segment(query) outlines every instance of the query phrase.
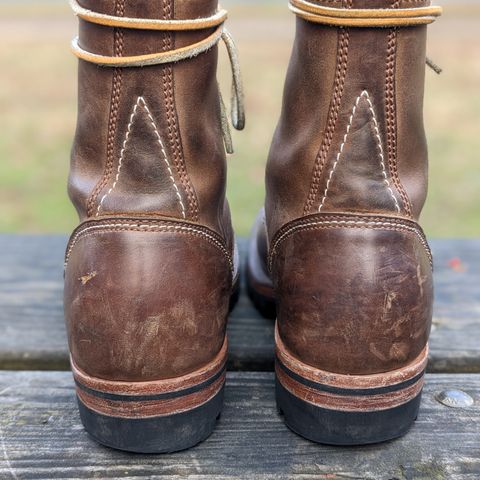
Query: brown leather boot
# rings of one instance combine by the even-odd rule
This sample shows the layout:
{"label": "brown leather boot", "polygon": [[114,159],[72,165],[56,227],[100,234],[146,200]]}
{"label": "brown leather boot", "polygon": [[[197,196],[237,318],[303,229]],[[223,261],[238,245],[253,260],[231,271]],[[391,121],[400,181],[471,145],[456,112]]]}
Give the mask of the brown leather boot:
{"label": "brown leather boot", "polygon": [[121,0],[71,0],[72,7],[80,19],[80,36],[71,43],[74,53],[80,58],[78,125],[72,155],[69,194],[80,216],[80,224],[71,237],[66,253],[65,276],[65,312],[71,357],[81,417],[87,431],[101,443],[119,449],[141,452],[169,452],[191,447],[210,435],[222,406],[227,344],[225,333],[229,306],[238,278],[237,260],[228,204],[225,199],[225,148],[231,152],[229,132],[216,79],[218,41],[225,40],[233,63],[235,85],[234,126],[243,128],[242,92],[233,43],[223,26],[227,12],[217,9],[217,0],[145,0],[136,2]]}
{"label": "brown leather boot", "polygon": [[433,298],[431,253],[418,221],[427,192],[427,150],[422,115],[425,63],[426,27],[441,11],[423,0],[321,0],[315,1],[291,0],[291,9],[297,16],[297,33],[287,77],[281,118],[274,138],[267,167],[266,219],[258,218],[248,260],[249,289],[255,302],[270,315],[276,298],[277,403],[290,429],[314,441],[333,444],[360,444],[384,441],[404,434],[417,416],[426,364]]}

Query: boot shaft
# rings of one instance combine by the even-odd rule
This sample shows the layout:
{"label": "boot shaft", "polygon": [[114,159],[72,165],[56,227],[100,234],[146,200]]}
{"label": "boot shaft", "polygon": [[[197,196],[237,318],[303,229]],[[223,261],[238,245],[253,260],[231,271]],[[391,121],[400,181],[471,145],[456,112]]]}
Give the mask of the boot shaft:
{"label": "boot shaft", "polygon": [[[225,200],[226,169],[219,94],[216,78],[217,60],[217,46],[193,58],[161,65],[124,68],[103,67],[83,60],[79,62],[79,89],[78,122],[72,157],[69,193],[82,221],[90,217],[125,214],[159,215],[202,223],[223,235],[228,233],[229,215]],[[80,19],[78,46],[85,51],[99,55],[123,57],[171,51],[194,44],[208,37],[218,27],[178,32],[111,27]],[[174,20],[208,18],[217,12],[217,0],[182,1],[164,0],[133,2],[121,0],[96,2],[85,0],[80,6],[100,14],[135,19]]]}
{"label": "boot shaft", "polygon": [[[423,102],[425,63],[426,25],[390,26],[383,28],[326,25],[307,20],[299,16],[294,47],[286,80],[282,114],[271,149],[267,170],[267,198],[266,207],[270,239],[283,224],[302,216],[319,212],[372,213],[394,215],[417,220],[424,204],[427,190],[427,149],[423,123]],[[411,7],[411,2],[391,1],[350,1],[336,2],[334,6],[343,11],[355,9],[379,9],[400,10]],[[313,5],[331,7],[333,3],[317,1]],[[425,7],[430,3],[418,1],[414,7]],[[334,21],[349,21],[340,17]]]}

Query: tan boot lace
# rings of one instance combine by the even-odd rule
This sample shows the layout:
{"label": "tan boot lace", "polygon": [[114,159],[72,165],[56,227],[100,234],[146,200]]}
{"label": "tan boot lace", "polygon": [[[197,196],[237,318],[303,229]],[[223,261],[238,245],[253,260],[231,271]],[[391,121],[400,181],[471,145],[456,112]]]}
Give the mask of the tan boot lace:
{"label": "tan boot lace", "polygon": [[306,0],[289,0],[289,9],[298,16],[310,22],[329,25],[348,27],[381,27],[385,28],[390,27],[412,26],[432,23],[442,12],[442,8],[437,6],[390,9],[369,9],[337,8],[321,6],[310,2]]}
{"label": "tan boot lace", "polygon": [[[229,56],[232,71],[232,79],[231,120],[235,129],[242,130],[245,125],[244,94],[237,49],[232,37],[223,24],[227,17],[227,10],[219,9],[215,14],[209,17],[189,20],[176,20],[148,19],[121,17],[94,12],[79,5],[77,0],[69,0],[73,13],[83,20],[88,22],[112,27],[144,30],[175,31],[199,30],[217,27],[215,31],[207,37],[196,43],[184,47],[157,53],[122,57],[101,55],[84,50],[79,44],[78,37],[73,38],[71,47],[73,52],[79,59],[105,67],[140,67],[164,64],[177,62],[195,57],[209,50],[221,40],[223,40]],[[222,125],[225,146],[227,153],[233,153],[233,148],[229,123],[227,119],[223,100],[220,98]]]}

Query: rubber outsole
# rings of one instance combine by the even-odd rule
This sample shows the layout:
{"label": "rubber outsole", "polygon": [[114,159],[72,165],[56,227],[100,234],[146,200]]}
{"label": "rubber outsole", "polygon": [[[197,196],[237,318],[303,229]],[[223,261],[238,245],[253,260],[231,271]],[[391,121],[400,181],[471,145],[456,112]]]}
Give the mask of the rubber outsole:
{"label": "rubber outsole", "polygon": [[108,447],[124,451],[139,453],[170,453],[187,449],[192,447],[203,441],[210,436],[214,429],[223,405],[224,386],[220,391],[206,403],[188,411],[175,414],[148,418],[121,418],[104,415],[90,409],[77,397],[81,420],[86,430],[94,440]]}
{"label": "rubber outsole", "polygon": [[396,438],[406,433],[417,418],[420,402],[428,356],[428,346],[409,364],[396,370],[366,375],[349,375],[325,371],[302,362],[289,351],[276,328],[275,336],[276,348],[276,397],[278,410],[283,412],[285,422],[290,429],[313,442],[337,445],[360,445],[378,443]]}
{"label": "rubber outsole", "polygon": [[290,393],[277,378],[276,383],[276,398],[279,411],[283,414],[285,423],[291,430],[305,438],[314,442],[324,444],[343,446],[374,444],[394,439],[406,434],[413,424],[417,417],[421,399],[421,393],[405,404],[389,409],[376,411],[360,412],[341,411],[326,409],[307,402]]}
{"label": "rubber outsole", "polygon": [[121,450],[140,453],[162,453],[179,451],[192,447],[205,439],[212,433],[217,419],[221,412],[226,374],[227,342],[226,337],[221,349],[212,361],[198,370],[179,377],[148,381],[129,382],[108,380],[91,376],[80,369],[71,358],[72,371],[76,385],[77,399],[82,422],[87,432],[98,442],[106,446]]}

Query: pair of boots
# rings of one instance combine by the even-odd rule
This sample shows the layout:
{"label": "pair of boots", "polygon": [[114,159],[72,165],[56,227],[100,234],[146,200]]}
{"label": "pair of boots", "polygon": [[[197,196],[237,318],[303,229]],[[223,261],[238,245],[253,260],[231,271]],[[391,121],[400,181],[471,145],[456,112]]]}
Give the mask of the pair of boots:
{"label": "pair of boots", "polygon": [[[80,59],[78,125],[72,154],[69,193],[81,219],[68,244],[65,265],[65,311],[71,357],[81,417],[87,431],[104,445],[135,452],[170,452],[191,447],[210,435],[222,407],[227,351],[226,320],[239,286],[239,262],[225,193],[226,153],[232,150],[229,126],[216,79],[218,42],[225,42],[233,67],[232,117],[235,128],[244,128],[243,97],[235,47],[224,25],[227,14],[212,0],[70,0],[80,22],[80,33],[71,46]],[[424,0],[290,0],[290,8],[297,17],[296,37],[286,82],[281,116],[267,164],[265,210],[258,218],[250,244],[247,269],[248,290],[257,307],[268,316],[276,316],[276,394],[279,409],[290,429],[314,441],[335,444],[365,444],[402,436],[417,416],[426,365],[432,310],[432,258],[425,236],[417,222],[425,200],[427,185],[427,153],[422,114],[425,62],[426,26],[441,12]]]}

